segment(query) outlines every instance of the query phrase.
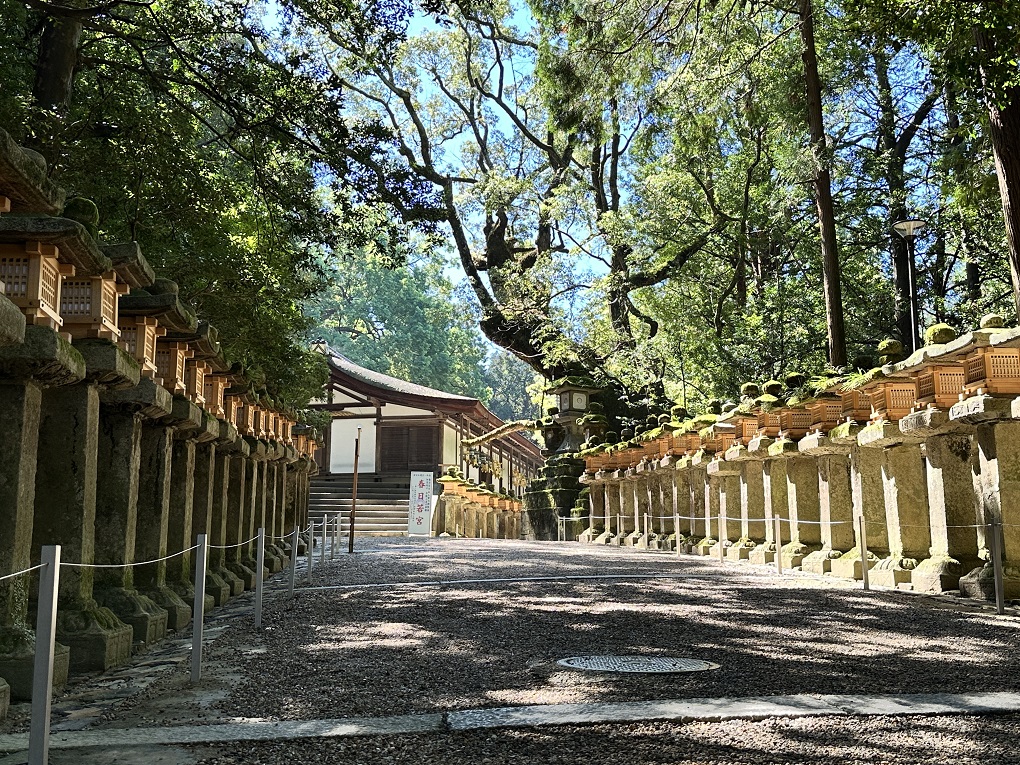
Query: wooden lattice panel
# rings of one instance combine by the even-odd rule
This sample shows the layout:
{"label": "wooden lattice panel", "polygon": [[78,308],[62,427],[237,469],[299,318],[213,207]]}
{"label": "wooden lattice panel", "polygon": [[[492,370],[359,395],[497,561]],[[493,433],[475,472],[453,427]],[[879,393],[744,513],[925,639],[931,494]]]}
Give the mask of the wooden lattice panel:
{"label": "wooden lattice panel", "polygon": [[862,424],[868,422],[871,416],[871,406],[869,398],[865,391],[856,389],[841,393],[841,414],[843,420],[849,419]]}
{"label": "wooden lattice panel", "polygon": [[742,444],[746,446],[750,441],[758,433],[758,423],[757,418],[745,418],[740,420],[739,426],[740,440]]}
{"label": "wooden lattice panel", "polygon": [[781,428],[781,420],[778,412],[763,412],[758,413],[757,422],[757,431],[770,438],[777,438]]}
{"label": "wooden lattice panel", "polygon": [[157,338],[166,334],[166,329],[159,326],[156,319],[145,317],[123,317],[119,323],[119,345],[136,360],[140,367],[142,376],[153,380],[158,377],[158,370],[156,364],[156,352]]}
{"label": "wooden lattice panel", "polygon": [[924,404],[935,404],[938,408],[947,409],[959,400],[959,396],[963,392],[966,379],[966,369],[964,365],[941,365],[924,368],[916,377],[917,389],[917,402]]}
{"label": "wooden lattice panel", "polygon": [[806,409],[785,409],[780,412],[780,425],[781,431],[785,432],[790,439],[798,439],[803,437],[810,430],[812,422],[812,413]]}
{"label": "wooden lattice panel", "polygon": [[118,296],[130,290],[128,285],[117,282],[115,272],[111,271],[98,277],[86,278],[68,278],[64,280],[60,298],[60,314],[65,329],[75,338],[101,338],[116,342],[120,334],[118,323]]}
{"label": "wooden lattice panel", "polygon": [[22,246],[14,244],[0,244],[0,280],[4,285],[4,294],[21,309],[29,324],[45,326],[58,331],[64,325],[60,315],[60,302],[63,278],[74,274],[73,266],[58,262],[59,250],[55,246],[34,242],[29,242]]}
{"label": "wooden lattice panel", "polygon": [[185,380],[187,396],[195,405],[204,407],[206,403],[206,376],[211,369],[205,361],[200,361],[192,360],[186,363],[185,376]]}
{"label": "wooden lattice panel", "polygon": [[1013,395],[1020,394],[1020,348],[979,348],[965,360],[965,372],[966,378],[964,388],[967,395],[974,395],[979,388],[990,395]]}
{"label": "wooden lattice panel", "polygon": [[160,384],[172,393],[183,395],[187,392],[186,377],[186,361],[194,355],[186,343],[169,342],[157,344],[155,359],[158,377]]}
{"label": "wooden lattice panel", "polygon": [[258,437],[255,428],[256,424],[255,419],[256,414],[255,407],[245,404],[240,407],[235,424],[238,430],[242,435]]}
{"label": "wooden lattice panel", "polygon": [[225,378],[221,376],[207,375],[204,382],[204,387],[205,407],[213,416],[221,419],[225,418],[226,412],[224,404],[224,392],[226,388],[227,382]]}
{"label": "wooden lattice panel", "polygon": [[914,380],[908,381],[889,381],[881,382],[867,391],[872,410],[871,420],[876,421],[883,420],[891,422],[895,422],[910,413],[911,409],[915,407],[917,390]]}
{"label": "wooden lattice panel", "polygon": [[842,414],[842,401],[834,399],[821,399],[808,404],[806,408],[810,415],[810,429],[826,432],[834,428],[839,424]]}

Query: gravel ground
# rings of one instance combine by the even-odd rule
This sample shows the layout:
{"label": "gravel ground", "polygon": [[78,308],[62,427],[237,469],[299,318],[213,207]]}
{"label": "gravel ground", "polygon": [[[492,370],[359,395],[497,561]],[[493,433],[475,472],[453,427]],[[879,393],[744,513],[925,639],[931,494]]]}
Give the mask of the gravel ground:
{"label": "gravel ground", "polygon": [[[528,576],[659,573],[689,574],[690,579],[621,580],[459,584],[419,588],[320,590],[301,594],[296,600],[271,599],[263,621],[267,628],[244,663],[242,681],[220,705],[223,711],[244,718],[295,719],[388,715],[488,706],[807,693],[959,692],[981,690],[1020,690],[1020,654],[1016,653],[1018,620],[930,605],[927,600],[898,593],[866,593],[843,584],[804,577],[779,578],[768,569],[746,566],[721,568],[714,562],[606,548],[436,540],[412,543],[379,541],[317,569],[317,585]],[[711,672],[661,676],[582,673],[558,668],[556,659],[587,654],[675,655],[709,660],[722,666]],[[221,640],[249,651],[252,634],[235,628]]]}
{"label": "gravel ground", "polygon": [[[99,727],[203,724],[250,719],[281,720],[382,716],[516,705],[795,694],[1020,691],[1019,618],[997,616],[960,600],[884,592],[865,593],[852,583],[795,575],[778,578],[772,569],[612,548],[493,541],[380,539],[359,541],[356,556],[341,554],[315,569],[315,585],[337,588],[306,590],[287,600],[285,577],[276,577],[267,594],[262,633],[254,633],[248,614],[234,613],[208,652],[202,684],[189,686],[186,662],[102,718]],[[1020,763],[1020,715],[980,717],[826,718],[682,724],[654,723],[247,743],[174,749],[172,764],[307,763],[445,763],[452,765],[547,763],[567,765],[661,763]],[[556,659],[587,654],[633,654],[693,657],[719,663],[719,670],[682,675],[615,675],[571,672],[556,665]],[[672,579],[617,579],[467,583],[454,580],[672,574]],[[368,585],[436,581],[448,584],[382,587]],[[150,755],[108,762],[157,763]],[[85,765],[94,760],[60,760]]]}
{"label": "gravel ground", "polygon": [[610,765],[732,765],[791,763],[810,765],[1006,765],[1020,762],[1017,740],[1020,720],[1014,716],[979,718],[951,717],[927,718],[813,718],[743,722],[574,727],[537,730],[513,730],[380,739],[324,739],[222,747],[219,754],[200,759],[200,765],[303,763],[309,765],[388,765],[392,764],[493,765],[588,765],[601,762]]}

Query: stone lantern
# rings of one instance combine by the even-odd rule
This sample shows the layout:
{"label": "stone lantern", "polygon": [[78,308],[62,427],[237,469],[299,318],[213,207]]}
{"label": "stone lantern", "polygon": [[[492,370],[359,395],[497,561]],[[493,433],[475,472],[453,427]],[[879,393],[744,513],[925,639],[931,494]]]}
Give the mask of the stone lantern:
{"label": "stone lantern", "polygon": [[578,424],[578,420],[586,414],[592,394],[599,392],[599,388],[595,387],[590,380],[568,377],[554,383],[545,393],[556,398],[559,411],[553,415],[553,420],[564,430],[564,436],[553,454],[570,454],[578,452],[582,447],[585,435],[583,426]]}

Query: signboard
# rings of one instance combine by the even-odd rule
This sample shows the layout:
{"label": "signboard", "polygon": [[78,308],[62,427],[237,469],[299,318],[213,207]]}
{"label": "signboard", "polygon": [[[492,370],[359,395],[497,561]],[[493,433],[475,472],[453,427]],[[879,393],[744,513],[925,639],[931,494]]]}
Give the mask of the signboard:
{"label": "signboard", "polygon": [[432,472],[411,472],[409,500],[408,534],[430,535],[431,531],[431,518],[433,506],[433,482],[434,476]]}

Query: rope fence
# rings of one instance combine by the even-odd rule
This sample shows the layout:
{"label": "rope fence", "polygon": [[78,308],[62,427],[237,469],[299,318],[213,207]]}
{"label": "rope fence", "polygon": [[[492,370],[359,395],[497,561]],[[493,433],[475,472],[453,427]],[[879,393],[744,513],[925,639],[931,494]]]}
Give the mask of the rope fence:
{"label": "rope fence", "polygon": [[11,579],[24,575],[43,568],[45,564],[41,564],[10,574],[0,577],[0,581]]}
{"label": "rope fence", "polygon": [[129,563],[111,564],[101,564],[77,562],[60,562],[61,567],[84,568],[113,569],[149,565],[181,556],[187,553],[198,549],[199,545],[197,544],[190,547],[163,557],[146,561]]}

